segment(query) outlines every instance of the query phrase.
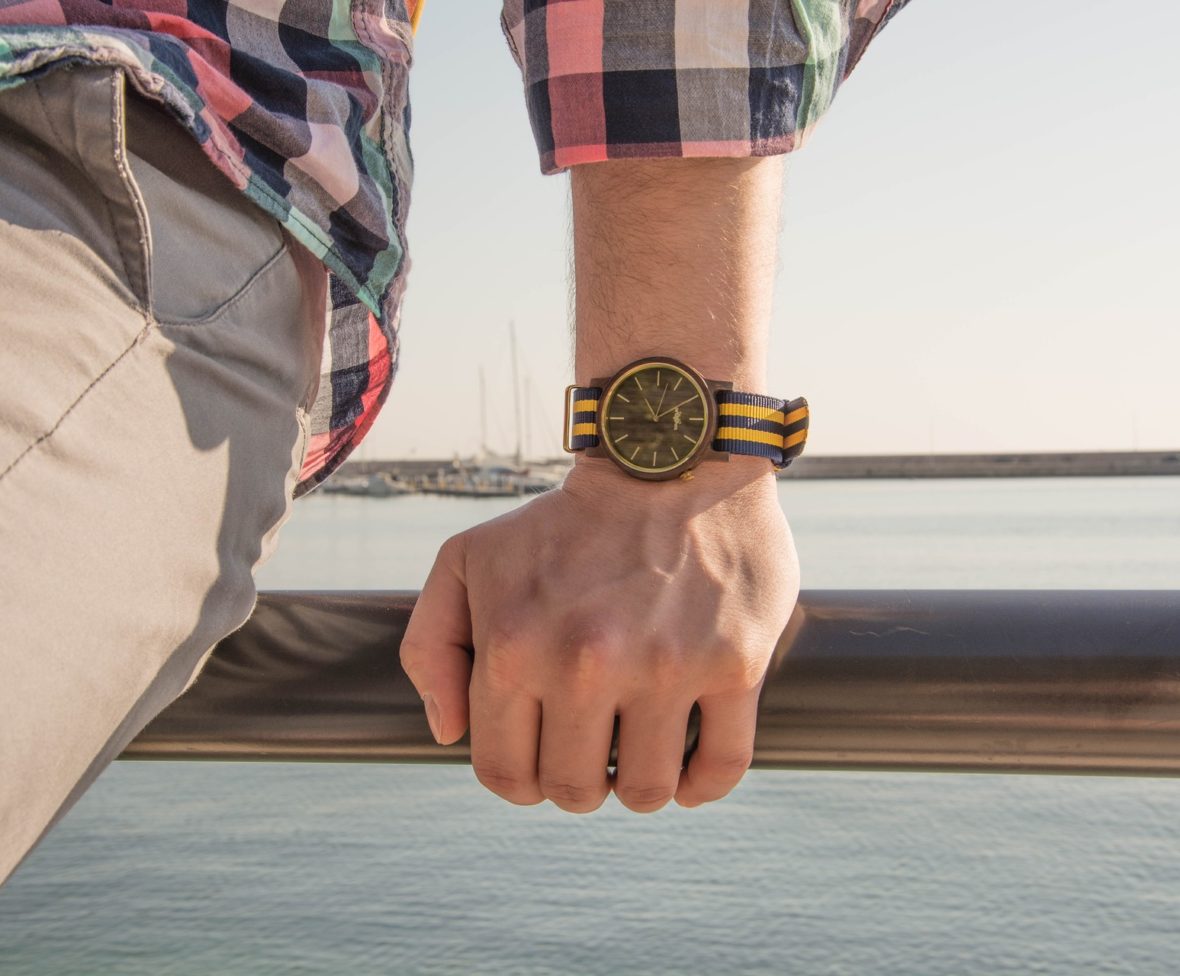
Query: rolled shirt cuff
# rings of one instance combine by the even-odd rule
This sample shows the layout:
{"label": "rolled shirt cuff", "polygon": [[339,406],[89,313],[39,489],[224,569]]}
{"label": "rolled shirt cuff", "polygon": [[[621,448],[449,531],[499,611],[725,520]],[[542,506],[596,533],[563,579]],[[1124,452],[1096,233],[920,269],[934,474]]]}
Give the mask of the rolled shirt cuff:
{"label": "rolled shirt cuff", "polygon": [[504,0],[501,19],[504,32],[523,77],[527,106],[544,173],[556,173],[576,164],[626,158],[763,156],[785,153],[799,147],[831,103],[839,87],[882,27],[909,0],[527,0]]}

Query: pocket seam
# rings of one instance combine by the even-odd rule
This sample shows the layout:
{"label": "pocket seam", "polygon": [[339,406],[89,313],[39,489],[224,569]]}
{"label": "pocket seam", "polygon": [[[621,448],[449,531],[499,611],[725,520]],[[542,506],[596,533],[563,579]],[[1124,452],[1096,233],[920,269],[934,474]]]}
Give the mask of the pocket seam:
{"label": "pocket seam", "polygon": [[[110,157],[124,190],[126,204],[130,206],[137,225],[139,257],[142,263],[142,280],[135,281],[127,259],[126,246],[120,233],[111,200],[99,183],[95,180],[107,219],[122,273],[119,283],[125,287],[137,311],[150,315],[150,285],[151,271],[150,232],[145,208],[136,185],[127,170],[122,148],[123,116],[122,106],[124,78],[122,71],[116,68],[109,71],[109,84],[111,88],[111,116],[110,121],[114,143]],[[54,136],[63,148],[71,144],[65,139],[45,101],[39,78],[33,78],[30,83],[44,118]]]}
{"label": "pocket seam", "polygon": [[198,327],[215,322],[231,310],[239,301],[243,299],[256,283],[270,271],[290,251],[290,246],[285,239],[281,241],[279,249],[269,258],[230,296],[221,304],[207,314],[195,318],[155,319],[158,326],[165,327]]}

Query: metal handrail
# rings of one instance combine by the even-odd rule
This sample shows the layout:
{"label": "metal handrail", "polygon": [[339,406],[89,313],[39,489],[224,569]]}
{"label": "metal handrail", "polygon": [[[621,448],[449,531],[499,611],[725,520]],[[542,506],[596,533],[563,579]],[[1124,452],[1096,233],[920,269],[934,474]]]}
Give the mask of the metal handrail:
{"label": "metal handrail", "polygon": [[[754,767],[771,768],[1180,775],[1180,591],[813,591],[804,594],[775,652],[760,703]],[[123,758],[469,762],[467,741],[445,748],[432,741],[417,694],[399,666],[397,651],[416,593],[274,593],[262,596],[250,623],[220,644],[193,688],[157,718],[127,749]]]}

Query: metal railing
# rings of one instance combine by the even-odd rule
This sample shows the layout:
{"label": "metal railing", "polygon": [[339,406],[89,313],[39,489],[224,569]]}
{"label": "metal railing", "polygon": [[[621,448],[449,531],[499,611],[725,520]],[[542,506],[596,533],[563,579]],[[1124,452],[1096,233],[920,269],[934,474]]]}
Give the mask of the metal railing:
{"label": "metal railing", "polygon": [[[830,591],[805,593],[775,653],[761,699],[754,766],[782,768],[1171,775],[1180,774],[1180,591]],[[154,721],[127,749],[123,758],[468,762],[467,744],[438,747],[430,737],[418,697],[399,666],[397,650],[416,594],[414,593],[274,593],[263,596],[249,624],[219,645],[195,686]]]}

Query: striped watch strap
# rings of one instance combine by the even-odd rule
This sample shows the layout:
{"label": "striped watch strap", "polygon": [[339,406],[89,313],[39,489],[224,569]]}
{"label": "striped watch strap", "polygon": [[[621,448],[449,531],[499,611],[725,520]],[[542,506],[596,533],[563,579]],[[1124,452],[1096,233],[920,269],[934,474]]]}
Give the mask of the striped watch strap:
{"label": "striped watch strap", "polygon": [[569,417],[568,450],[581,450],[598,446],[599,442],[597,422],[597,412],[602,390],[595,387],[590,388],[573,388],[569,395]]}
{"label": "striped watch strap", "polygon": [[789,401],[761,395],[731,391],[718,391],[717,398],[719,410],[718,427],[713,446],[717,450],[736,454],[766,457],[778,468],[784,468],[803,451],[807,435],[809,416],[807,401],[801,397]]}
{"label": "striped watch strap", "polygon": [[[769,458],[776,467],[784,468],[804,450],[809,418],[807,401],[802,397],[789,401],[761,395],[730,391],[719,391],[717,395],[718,411],[718,428],[712,445],[715,450],[742,455],[750,455]],[[599,443],[597,413],[602,391],[596,387],[571,389],[569,396],[568,448],[573,451],[596,447]]]}

